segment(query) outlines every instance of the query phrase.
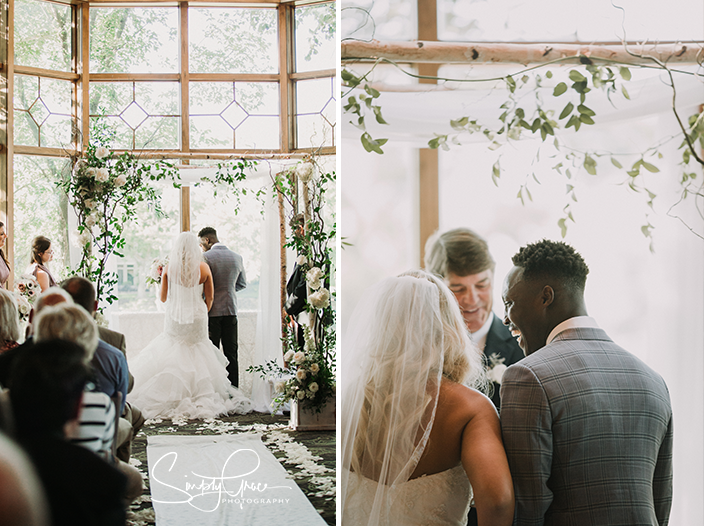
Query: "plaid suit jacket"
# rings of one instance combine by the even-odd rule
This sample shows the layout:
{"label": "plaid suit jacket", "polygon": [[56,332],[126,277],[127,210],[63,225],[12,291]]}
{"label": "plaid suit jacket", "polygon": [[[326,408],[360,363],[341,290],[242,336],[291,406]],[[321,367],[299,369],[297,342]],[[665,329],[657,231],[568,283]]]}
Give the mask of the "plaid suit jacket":
{"label": "plaid suit jacket", "polygon": [[501,390],[501,422],[503,438],[514,483],[516,502],[515,525],[579,526],[664,525],[668,523],[672,498],[672,457],[673,439],[672,412],[667,387],[663,379],[640,360],[615,344],[600,328],[572,328],[560,333],[551,343],[508,368],[504,375]]}
{"label": "plaid suit jacket", "polygon": [[238,254],[230,250],[225,245],[216,245],[203,254],[212,271],[214,288],[214,301],[209,313],[209,317],[233,316],[237,315],[237,304],[236,291],[246,288],[246,277],[242,257]]}

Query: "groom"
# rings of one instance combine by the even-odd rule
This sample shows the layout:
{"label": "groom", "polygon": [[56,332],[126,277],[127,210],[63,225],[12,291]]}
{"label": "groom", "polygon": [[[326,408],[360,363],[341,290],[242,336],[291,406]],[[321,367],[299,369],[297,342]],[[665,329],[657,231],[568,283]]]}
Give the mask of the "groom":
{"label": "groom", "polygon": [[523,247],[512,259],[514,266],[507,275],[502,295],[506,313],[504,319],[527,356],[506,370],[501,387],[501,428],[515,490],[516,514],[514,525],[564,525],[585,526],[613,524],[667,525],[672,501],[673,449],[672,411],[667,386],[661,377],[635,356],[615,344],[587,313],[583,294],[589,269],[581,256],[566,243],[543,240]]}
{"label": "groom", "polygon": [[198,235],[205,259],[211,269],[214,287],[214,299],[212,307],[209,312],[209,320],[208,327],[210,340],[218,349],[222,340],[223,353],[229,362],[227,367],[230,383],[237,388],[239,383],[237,354],[238,348],[237,319],[237,304],[236,291],[246,288],[246,277],[242,257],[238,254],[230,250],[218,240],[216,230],[211,227],[202,228]]}

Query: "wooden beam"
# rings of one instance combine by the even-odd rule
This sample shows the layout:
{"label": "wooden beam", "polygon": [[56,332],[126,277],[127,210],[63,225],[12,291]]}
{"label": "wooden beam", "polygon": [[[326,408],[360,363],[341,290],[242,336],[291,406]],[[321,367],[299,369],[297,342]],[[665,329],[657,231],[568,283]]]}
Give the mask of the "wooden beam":
{"label": "wooden beam", "polygon": [[293,80],[310,80],[329,77],[334,77],[338,71],[335,69],[328,69],[326,70],[320,70],[316,71],[295,73],[295,72],[290,74],[290,78]]}
{"label": "wooden beam", "polygon": [[14,69],[16,74],[20,74],[24,75],[42,77],[65,80],[75,81],[79,79],[80,75],[72,71],[68,72],[65,72],[27,66],[15,66]]}
{"label": "wooden beam", "polygon": [[185,232],[190,231],[190,186],[183,185],[180,190],[180,222],[181,232]]}
{"label": "wooden beam", "polygon": [[420,263],[421,269],[424,265],[424,249],[426,241],[439,228],[439,189],[438,182],[439,178],[438,159],[438,149],[419,149],[419,153],[420,167],[419,165],[420,179],[419,189],[420,197]]}
{"label": "wooden beam", "polygon": [[397,62],[415,63],[462,64],[510,63],[525,64],[537,64],[567,59],[577,59],[581,56],[637,65],[654,65],[652,60],[631,55],[651,56],[669,64],[696,64],[704,60],[704,42],[628,46],[628,50],[621,45],[557,44],[459,43],[417,41],[413,42],[346,41],[341,43],[341,55],[343,61],[363,60],[374,60],[384,58]]}
{"label": "wooden beam", "polygon": [[80,53],[79,68],[78,72],[81,76],[81,80],[79,84],[80,95],[79,96],[81,112],[79,122],[81,133],[81,149],[85,148],[89,144],[90,126],[90,103],[89,94],[90,72],[89,68],[90,60],[89,33],[90,35],[90,14],[88,5],[84,5],[80,8],[81,14],[80,35]]}
{"label": "wooden beam", "polygon": [[180,43],[179,52],[180,70],[179,74],[180,80],[180,94],[181,98],[180,102],[181,114],[181,151],[186,152],[190,151],[189,109],[190,105],[189,96],[189,68],[188,55],[189,51],[188,28],[188,2],[183,1],[179,5],[179,31]]}
{"label": "wooden beam", "polygon": [[0,221],[5,222],[5,229],[8,236],[5,246],[5,255],[11,263],[11,271],[8,281],[8,287],[12,289],[15,275],[14,262],[14,214],[13,205],[14,199],[13,150],[14,106],[13,102],[14,82],[14,2],[3,2],[0,14],[0,64],[7,65],[0,70],[0,115],[5,117],[0,119]]}
{"label": "wooden beam", "polygon": [[[418,39],[422,41],[437,41],[437,4],[436,0],[418,0],[417,5],[418,29]],[[436,77],[440,65],[431,63],[418,64],[418,72],[420,76],[431,77]],[[418,83],[425,84],[435,84],[438,82],[433,78],[421,78]]]}
{"label": "wooden beam", "polygon": [[294,88],[290,76],[293,71],[294,56],[293,15],[293,7],[289,5],[279,5],[278,10],[279,61],[280,118],[280,149],[284,152],[292,151],[296,143],[294,121],[295,111],[295,105]]}

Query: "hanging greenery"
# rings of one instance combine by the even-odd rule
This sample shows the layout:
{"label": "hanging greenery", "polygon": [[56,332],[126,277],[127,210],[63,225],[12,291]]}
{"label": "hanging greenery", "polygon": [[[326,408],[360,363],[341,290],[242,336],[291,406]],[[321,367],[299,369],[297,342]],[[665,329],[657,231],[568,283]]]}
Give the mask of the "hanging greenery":
{"label": "hanging greenery", "polygon": [[[502,79],[506,90],[506,97],[497,108],[498,126],[488,125],[472,115],[463,115],[449,121],[454,133],[433,135],[428,141],[428,148],[448,150],[453,146],[461,145],[463,135],[483,134],[490,150],[497,150],[526,136],[540,136],[542,142],[550,140],[561,157],[551,169],[566,178],[566,204],[558,224],[563,238],[566,234],[568,222],[574,222],[571,205],[577,201],[576,184],[572,178],[579,169],[591,175],[597,175],[602,157],[625,173],[628,188],[645,196],[647,205],[652,209],[656,194],[646,186],[644,174],[660,172],[657,161],[663,157],[658,148],[673,138],[680,141],[681,161],[681,201],[693,194],[703,198],[703,182],[697,178],[696,164],[704,165],[697,149],[704,148],[704,111],[700,111],[682,120],[675,106],[676,90],[674,74],[693,74],[689,71],[674,70],[657,58],[628,52],[635,58],[650,60],[652,66],[581,56],[565,57],[518,71],[500,78],[472,79],[465,82],[495,82]],[[632,164],[621,163],[618,152],[579,150],[566,147],[561,135],[571,128],[576,132],[599,121],[598,115],[588,102],[598,93],[604,93],[609,101],[618,93],[626,100],[631,100],[627,86],[633,67],[659,69],[666,73],[673,94],[672,109],[681,131],[679,135],[667,138],[641,152]],[[351,123],[362,131],[360,139],[365,151],[383,154],[382,147],[389,139],[372,137],[366,129],[365,117],[373,115],[377,123],[386,124],[379,101],[380,92],[373,88],[369,80],[374,69],[380,63],[390,63],[409,76],[422,78],[404,70],[393,61],[379,58],[365,75],[357,76],[348,68],[344,68],[341,75],[346,91],[342,93],[347,102],[342,109],[353,117]],[[567,74],[569,81],[554,83],[551,65],[577,62]],[[523,203],[533,199],[528,186],[529,178],[539,182],[534,172],[518,190],[517,197]],[[497,187],[503,172],[500,155],[492,167],[490,176]],[[651,239],[652,227],[646,216],[646,223],[640,228],[643,235]],[[545,85],[554,84],[550,98],[544,99]],[[430,77],[438,81],[464,82],[458,78]],[[554,101],[562,101],[561,110],[555,108]]]}

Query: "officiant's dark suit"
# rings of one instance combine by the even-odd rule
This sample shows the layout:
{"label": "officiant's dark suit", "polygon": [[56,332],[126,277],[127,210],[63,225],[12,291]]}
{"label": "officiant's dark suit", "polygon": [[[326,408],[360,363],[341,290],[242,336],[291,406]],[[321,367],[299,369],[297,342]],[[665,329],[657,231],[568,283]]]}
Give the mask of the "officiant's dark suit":
{"label": "officiant's dark suit", "polygon": [[[508,329],[499,317],[494,315],[489,331],[486,338],[486,343],[483,351],[485,364],[489,367],[491,366],[490,357],[494,355],[498,357],[504,365],[509,366],[524,358],[524,354],[517,342]],[[500,387],[499,383],[493,382],[494,389],[491,398],[498,411],[501,405]]]}
{"label": "officiant's dark suit", "polygon": [[664,525],[668,523],[672,499],[672,458],[673,438],[672,413],[667,386],[662,378],[639,359],[614,343],[586,312],[583,295],[588,270],[581,256],[566,244],[544,240],[523,248],[513,258],[514,266],[507,276],[503,291],[506,313],[505,322],[521,333],[519,340],[527,356],[505,372],[501,389],[502,404],[501,419],[502,434],[515,489],[516,513],[514,525],[579,526],[608,525]]}
{"label": "officiant's dark suit", "polygon": [[214,228],[206,227],[199,232],[200,243],[205,252],[204,257],[212,272],[214,288],[214,301],[209,313],[208,331],[210,339],[215,346],[219,348],[222,341],[223,353],[229,362],[227,369],[231,384],[235,386],[239,384],[237,351],[238,350],[237,311],[237,301],[236,292],[246,288],[246,276],[242,257],[219,242]]}

